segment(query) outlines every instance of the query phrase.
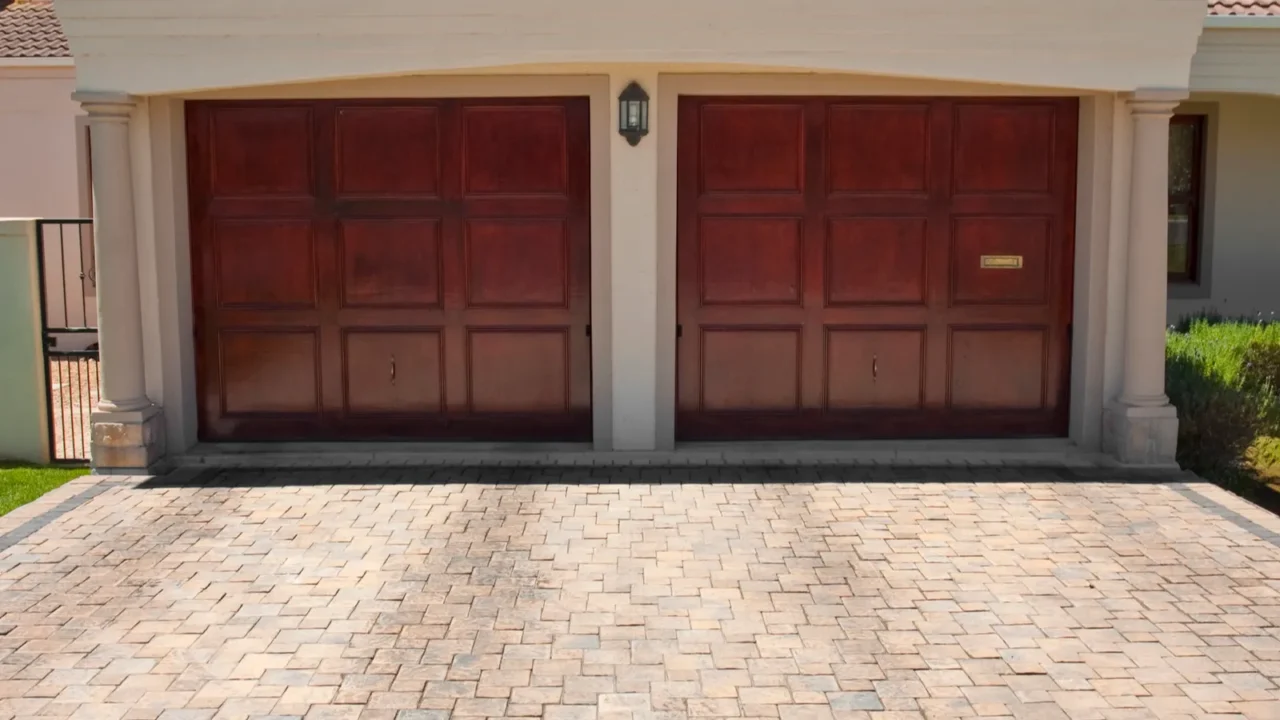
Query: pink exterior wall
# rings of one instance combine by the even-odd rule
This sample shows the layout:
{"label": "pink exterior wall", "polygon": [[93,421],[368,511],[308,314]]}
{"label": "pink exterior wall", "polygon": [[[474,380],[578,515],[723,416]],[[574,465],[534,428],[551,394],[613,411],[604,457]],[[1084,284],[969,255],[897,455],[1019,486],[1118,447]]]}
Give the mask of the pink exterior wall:
{"label": "pink exterior wall", "polygon": [[16,67],[0,66],[0,217],[78,217],[88,210],[82,206],[78,160],[77,117],[81,114],[79,105],[70,99],[76,83],[74,67]]}

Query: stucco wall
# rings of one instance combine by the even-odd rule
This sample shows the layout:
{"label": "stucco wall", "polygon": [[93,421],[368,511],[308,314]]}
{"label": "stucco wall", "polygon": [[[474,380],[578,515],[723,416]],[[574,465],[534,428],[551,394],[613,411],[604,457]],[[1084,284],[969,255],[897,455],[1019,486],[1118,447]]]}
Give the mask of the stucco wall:
{"label": "stucco wall", "polygon": [[804,69],[1060,87],[1115,90],[1184,86],[1206,12],[1204,0],[812,0],[799,4],[789,0],[647,0],[643,2],[588,0],[381,0],[373,4],[336,0],[58,0],[58,11],[76,57],[82,89],[153,94],[313,80],[533,65],[620,63],[687,63],[733,65],[749,68]]}
{"label": "stucco wall", "polygon": [[1201,37],[1192,65],[1190,87],[1192,91],[1245,92],[1280,94],[1280,27],[1264,29],[1206,29]]}
{"label": "stucco wall", "polygon": [[1206,274],[1198,288],[1170,288],[1169,321],[1208,307],[1229,315],[1280,314],[1280,131],[1280,97],[1218,94],[1196,94],[1191,99],[1197,109],[1210,110],[1209,175],[1210,215],[1204,233]]}
{"label": "stucco wall", "polygon": [[75,68],[0,67],[0,217],[77,217],[82,213],[77,158],[77,118],[81,108],[70,99],[75,86]]}
{"label": "stucco wall", "polygon": [[42,351],[37,288],[38,284],[35,248],[34,220],[0,219],[0,336],[5,339],[0,344],[0,459],[14,459],[38,463],[49,462],[46,418],[44,357]]}

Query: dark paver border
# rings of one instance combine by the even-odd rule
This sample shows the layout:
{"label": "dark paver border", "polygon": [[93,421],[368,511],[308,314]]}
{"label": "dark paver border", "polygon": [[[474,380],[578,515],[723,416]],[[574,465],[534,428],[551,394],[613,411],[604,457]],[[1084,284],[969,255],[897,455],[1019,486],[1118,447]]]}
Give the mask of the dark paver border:
{"label": "dark paver border", "polygon": [[1198,492],[1184,483],[1173,483],[1169,486],[1176,492],[1190,500],[1195,504],[1221,518],[1229,521],[1265,541],[1280,548],[1280,533],[1275,532],[1211,499]]}
{"label": "dark paver border", "polygon": [[30,519],[13,529],[0,535],[0,552],[7,550],[49,525],[64,515],[113,488],[127,485],[123,482],[99,481],[82,491],[66,499],[42,513]]}
{"label": "dark paver border", "polygon": [[845,482],[872,484],[913,483],[1059,483],[1168,484],[1200,481],[1193,473],[1176,470],[1149,470],[1122,468],[1080,468],[1057,466],[992,465],[986,466],[831,464],[776,463],[765,462],[754,464],[666,465],[607,465],[591,466],[436,464],[429,465],[265,467],[217,467],[179,471],[140,482],[138,488],[245,488],[371,485],[438,485],[477,482],[498,486],[540,484],[679,484],[696,483],[714,485],[751,483],[764,484],[805,482],[816,483]]}

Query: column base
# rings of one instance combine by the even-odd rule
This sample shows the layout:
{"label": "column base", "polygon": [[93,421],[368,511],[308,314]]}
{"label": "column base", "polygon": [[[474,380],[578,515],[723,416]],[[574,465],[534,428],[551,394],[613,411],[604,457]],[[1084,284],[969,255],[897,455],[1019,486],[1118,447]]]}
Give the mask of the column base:
{"label": "column base", "polygon": [[1178,467],[1176,459],[1178,428],[1177,409],[1170,405],[1151,407],[1136,407],[1117,404],[1105,408],[1103,422],[1103,449],[1124,465],[1151,467]]}
{"label": "column base", "polygon": [[146,474],[154,470],[165,455],[165,438],[162,408],[153,405],[140,410],[119,412],[94,412],[92,416],[91,451],[92,465],[95,472],[101,474]]}

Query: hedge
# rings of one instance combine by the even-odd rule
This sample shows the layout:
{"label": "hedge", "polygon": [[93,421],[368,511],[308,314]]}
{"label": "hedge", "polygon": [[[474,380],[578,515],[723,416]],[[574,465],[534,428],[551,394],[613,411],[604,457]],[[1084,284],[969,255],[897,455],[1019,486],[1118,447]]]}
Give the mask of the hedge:
{"label": "hedge", "polygon": [[1209,478],[1229,478],[1244,470],[1250,448],[1261,438],[1280,435],[1280,323],[1201,317],[1192,319],[1170,329],[1167,338],[1167,392],[1180,417],[1178,460],[1183,467]]}

